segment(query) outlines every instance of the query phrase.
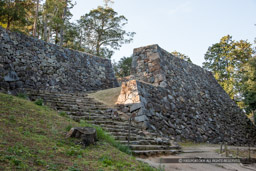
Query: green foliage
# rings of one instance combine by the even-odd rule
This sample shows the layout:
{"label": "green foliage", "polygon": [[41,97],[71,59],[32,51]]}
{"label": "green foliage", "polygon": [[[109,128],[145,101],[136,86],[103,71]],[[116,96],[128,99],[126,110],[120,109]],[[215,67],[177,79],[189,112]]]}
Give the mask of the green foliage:
{"label": "green foliage", "polygon": [[15,30],[20,28],[21,27],[23,28],[19,31],[23,31],[22,30],[25,32],[24,28],[31,22],[29,18],[29,14],[33,12],[32,11],[34,4],[32,0],[1,0],[0,3],[0,22],[3,24],[5,24],[7,29],[11,29]]}
{"label": "green foliage", "polygon": [[24,99],[28,99],[28,95],[25,93],[19,93],[18,92],[17,97]]}
{"label": "green foliage", "polygon": [[70,130],[72,127],[72,125],[70,124],[67,126],[66,126],[65,130],[67,131],[71,131]]}
{"label": "green foliage", "polygon": [[186,55],[176,51],[174,51],[170,53],[175,56],[188,62],[192,63],[191,59],[189,59],[191,58]]}
{"label": "green foliage", "polygon": [[119,77],[125,77],[130,75],[132,62],[132,57],[123,57],[123,59],[122,57],[118,63],[114,63],[113,66],[115,73],[116,76]]}
{"label": "green foliage", "polygon": [[113,161],[112,161],[111,157],[107,156],[101,156],[103,157],[99,158],[99,162],[100,160],[104,165],[105,166],[109,166],[113,165]]}
{"label": "green foliage", "polygon": [[68,149],[67,148],[66,155],[71,156],[82,156],[83,154],[82,149],[81,151],[81,146],[77,145],[78,146],[73,146]]}
{"label": "green foliage", "polygon": [[59,112],[59,115],[65,117],[67,117],[67,113],[65,112]]}
{"label": "green foliage", "polygon": [[73,166],[68,168],[68,171],[80,171],[82,170],[76,167],[78,166],[75,165]]}
{"label": "green foliage", "polygon": [[123,28],[127,23],[127,19],[122,15],[119,16],[117,12],[116,12],[111,8],[107,8],[99,7],[96,9],[92,10],[87,14],[81,17],[81,18],[78,22],[80,30],[81,42],[81,47],[84,47],[85,51],[95,55],[105,57],[110,59],[113,54],[113,50],[117,50],[125,43],[129,43],[133,40],[134,32],[126,32]]}
{"label": "green foliage", "polygon": [[245,66],[244,69],[244,73],[242,78],[243,82],[242,93],[243,91],[244,99],[245,108],[247,112],[248,113],[254,113],[252,114],[256,115],[256,56],[252,57]]}
{"label": "green foliage", "polygon": [[241,40],[239,41],[233,41],[231,35],[226,36],[222,37],[219,43],[216,43],[209,47],[207,53],[206,51],[205,58],[206,62],[203,63],[203,68],[204,68],[212,72],[218,82],[232,99],[236,100],[237,102],[242,100],[241,96],[243,84],[242,79],[244,72],[243,68],[246,64],[251,57],[252,59],[253,49],[251,48],[251,44],[246,41]]}
{"label": "green foliage", "polygon": [[43,106],[43,101],[40,97],[39,99],[37,99],[34,103],[39,106]]}

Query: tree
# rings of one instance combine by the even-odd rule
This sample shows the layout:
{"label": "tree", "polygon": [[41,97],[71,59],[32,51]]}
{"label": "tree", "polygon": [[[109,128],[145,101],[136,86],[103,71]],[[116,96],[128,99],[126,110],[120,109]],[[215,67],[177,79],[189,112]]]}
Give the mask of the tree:
{"label": "tree", "polygon": [[37,31],[37,23],[38,19],[39,5],[39,0],[36,0],[36,10],[34,19],[33,32],[33,36],[36,37]]}
{"label": "tree", "polygon": [[244,83],[243,86],[243,92],[244,98],[245,108],[247,112],[248,113],[252,113],[253,111],[255,116],[256,114],[256,56],[252,57],[245,66],[244,69],[245,73],[244,71],[242,82]]}
{"label": "tree", "polygon": [[132,62],[132,57],[124,57],[120,59],[118,63],[114,63],[114,70],[117,77],[125,77],[130,75],[130,73]]}
{"label": "tree", "polygon": [[[0,0],[0,22],[4,25],[6,25],[6,29],[8,30],[12,28],[15,26],[17,27],[21,25],[24,26],[29,22],[28,15],[33,12],[31,12],[31,9],[33,9],[33,2],[30,0]],[[14,22],[15,24],[15,25],[13,24]]]}
{"label": "tree", "polygon": [[228,94],[231,98],[237,101],[237,102],[242,100],[241,93],[242,83],[243,67],[248,61],[252,57],[253,51],[251,44],[244,40],[238,41],[233,41],[231,35],[226,36],[222,37],[219,43],[214,44],[208,48],[208,50],[205,55],[206,62],[203,63],[203,68],[204,68],[212,72],[218,82]]}
{"label": "tree", "polygon": [[83,51],[85,50],[81,48],[80,43],[79,33],[79,28],[77,24],[72,23],[68,23],[66,24],[65,25],[65,34],[63,36],[63,46],[69,48],[76,50]]}
{"label": "tree", "polygon": [[[51,43],[59,44],[60,40],[63,41],[63,33],[66,28],[65,25],[69,24],[69,19],[70,19],[72,15],[70,11],[70,10],[74,5],[71,0],[62,0],[58,1],[54,0],[46,0],[44,4],[43,13],[43,39],[48,42],[53,42]],[[62,41],[61,44],[63,43]]]}
{"label": "tree", "polygon": [[188,62],[192,63],[191,59],[186,55],[176,51],[174,51],[170,53],[175,56]]}
{"label": "tree", "polygon": [[81,17],[82,18],[78,21],[81,32],[81,45],[90,53],[94,54],[98,56],[102,56],[110,59],[113,54],[113,50],[117,50],[125,43],[129,43],[133,40],[134,32],[127,32],[122,28],[127,24],[127,20],[124,16],[120,15],[111,8],[98,7],[97,9],[92,10],[87,14]]}

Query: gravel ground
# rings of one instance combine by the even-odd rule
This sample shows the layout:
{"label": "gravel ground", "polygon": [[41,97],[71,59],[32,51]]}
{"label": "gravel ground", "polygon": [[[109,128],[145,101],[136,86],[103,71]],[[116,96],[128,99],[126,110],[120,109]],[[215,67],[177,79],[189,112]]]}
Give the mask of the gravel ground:
{"label": "gravel ground", "polygon": [[[256,171],[256,169],[255,165],[248,165],[246,166],[239,163],[164,163],[160,164],[160,158],[213,158],[225,158],[216,152],[216,150],[220,148],[219,147],[218,145],[199,145],[201,146],[197,146],[183,147],[183,149],[184,153],[178,154],[177,155],[165,156],[153,157],[145,159],[138,159],[151,165],[157,168],[160,168],[167,171],[176,171],[174,170],[181,171],[250,171],[254,170]],[[235,147],[228,147],[231,148],[237,148]]]}

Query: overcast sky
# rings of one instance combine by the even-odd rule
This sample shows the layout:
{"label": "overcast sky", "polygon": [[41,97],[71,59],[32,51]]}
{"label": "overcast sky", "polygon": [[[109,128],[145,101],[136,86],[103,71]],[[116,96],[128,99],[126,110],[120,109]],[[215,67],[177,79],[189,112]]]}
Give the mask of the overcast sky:
{"label": "overcast sky", "polygon": [[[130,56],[135,48],[152,44],[157,44],[164,49],[170,52],[176,50],[189,56],[193,63],[201,66],[204,61],[204,55],[210,45],[218,42],[220,38],[228,34],[232,35],[234,40],[247,40],[253,44],[256,34],[256,5],[256,0],[115,0],[115,3],[111,7],[121,15],[124,15],[128,20],[128,25],[124,28],[128,31],[134,31],[136,34],[132,43],[123,46],[120,51],[116,51],[112,59],[113,60],[117,61],[124,56]],[[82,14],[83,15],[103,4],[103,0],[75,0],[77,4],[72,10],[73,16],[72,21],[78,20]]]}

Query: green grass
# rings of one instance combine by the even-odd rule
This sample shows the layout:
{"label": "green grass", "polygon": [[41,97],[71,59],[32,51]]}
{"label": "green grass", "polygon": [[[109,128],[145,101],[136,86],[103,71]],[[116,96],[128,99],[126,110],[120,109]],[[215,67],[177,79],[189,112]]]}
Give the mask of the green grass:
{"label": "green grass", "polygon": [[118,88],[114,88],[98,91],[95,93],[93,93],[89,94],[89,97],[91,97],[104,104],[110,107],[116,106],[115,105],[115,104],[117,100],[119,95],[120,95],[121,87],[116,87]]}
{"label": "green grass", "polygon": [[21,98],[16,97],[0,93],[0,170],[65,170],[69,171],[82,170],[137,170],[155,170],[147,165],[138,161],[132,156],[125,154],[129,153],[129,149],[121,145],[99,127],[96,127],[99,140],[96,144],[85,148],[79,145],[76,145],[76,139],[65,137],[67,131],[72,127],[91,126],[85,122],[78,123],[71,120],[64,114],[61,114],[45,106],[39,106],[34,103]]}

